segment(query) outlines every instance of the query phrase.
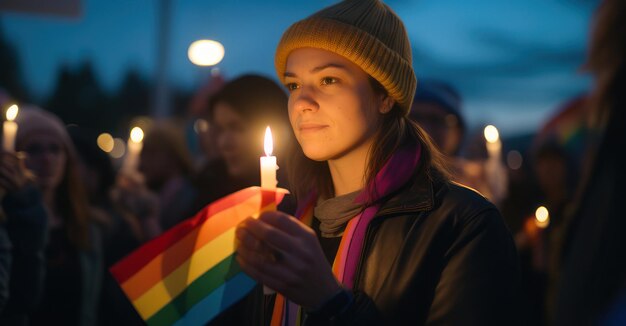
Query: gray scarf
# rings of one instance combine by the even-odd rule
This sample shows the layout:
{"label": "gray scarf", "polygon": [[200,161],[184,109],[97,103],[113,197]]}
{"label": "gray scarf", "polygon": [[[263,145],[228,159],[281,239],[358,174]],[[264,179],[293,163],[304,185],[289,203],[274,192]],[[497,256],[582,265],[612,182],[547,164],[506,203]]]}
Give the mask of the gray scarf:
{"label": "gray scarf", "polygon": [[314,209],[314,215],[320,222],[320,228],[321,236],[327,238],[343,236],[342,235],[348,222],[354,217],[361,212],[363,205],[354,202],[361,190],[347,194],[328,199],[318,199],[317,205]]}

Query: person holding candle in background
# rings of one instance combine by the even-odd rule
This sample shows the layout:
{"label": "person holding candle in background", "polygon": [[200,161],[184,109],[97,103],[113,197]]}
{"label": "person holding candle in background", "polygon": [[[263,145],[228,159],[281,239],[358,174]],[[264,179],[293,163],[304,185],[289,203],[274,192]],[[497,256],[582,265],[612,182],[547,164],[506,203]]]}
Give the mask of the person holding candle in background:
{"label": "person holding candle in background", "polygon": [[[8,128],[5,121],[3,135],[4,144],[0,159],[0,320],[0,325],[29,325],[29,318],[40,302],[43,290],[45,269],[44,248],[47,236],[48,215],[43,202],[41,192],[37,189],[33,174],[26,168],[23,153],[15,153],[14,146],[15,135],[18,126],[15,121],[11,121],[12,128]],[[17,105],[12,105],[13,112],[10,121],[16,118]]]}
{"label": "person holding candle in background", "polygon": [[[210,132],[200,134],[213,139],[219,158],[209,161],[200,171],[198,177],[200,192],[197,207],[201,207],[217,199],[235,191],[251,186],[261,186],[260,161],[269,161],[264,171],[273,172],[277,180],[270,187],[277,187],[287,188],[286,162],[289,156],[289,150],[295,140],[290,129],[287,112],[287,96],[280,86],[268,78],[262,76],[247,74],[238,77],[228,82],[210,98],[207,108],[207,120],[210,124]],[[295,212],[294,201],[287,196],[281,204],[280,209],[291,213]],[[271,149],[266,147],[266,129],[271,128]],[[273,168],[269,165],[277,165],[276,158],[281,160],[280,169]]]}
{"label": "person holding candle in background", "polygon": [[141,142],[138,129],[131,130],[128,155],[122,167],[122,172],[126,174],[130,171],[139,172],[148,189],[158,197],[158,223],[162,232],[170,228],[185,219],[195,214],[197,210],[193,208],[193,203],[198,195],[198,191],[192,181],[193,171],[191,155],[186,144],[183,132],[174,121],[160,121],[149,127],[145,132],[145,136]]}
{"label": "person holding candle in background", "polygon": [[267,295],[256,308],[264,311],[250,316],[267,316],[273,324],[342,325],[453,324],[514,325],[518,316],[515,311],[519,277],[519,268],[514,243],[497,209],[478,193],[448,181],[443,159],[422,129],[407,117],[417,83],[412,66],[411,47],[402,22],[388,6],[376,0],[347,0],[326,8],[291,26],[284,34],[278,46],[275,61],[278,76],[290,92],[288,110],[293,130],[300,146],[289,161],[291,191],[298,197],[300,220],[281,212],[266,212],[257,219],[250,218],[240,224],[236,232],[238,242],[237,261],[248,275],[278,293],[275,297]]}
{"label": "person holding candle in background", "polygon": [[97,299],[99,295],[102,271],[102,253],[100,228],[93,219],[79,173],[75,149],[61,120],[53,114],[38,108],[21,108],[16,121],[19,126],[15,146],[16,150],[26,152],[25,165],[36,177],[35,183],[41,193],[48,215],[48,240],[45,247],[45,278],[42,301],[32,316],[30,325],[93,325],[95,321]]}

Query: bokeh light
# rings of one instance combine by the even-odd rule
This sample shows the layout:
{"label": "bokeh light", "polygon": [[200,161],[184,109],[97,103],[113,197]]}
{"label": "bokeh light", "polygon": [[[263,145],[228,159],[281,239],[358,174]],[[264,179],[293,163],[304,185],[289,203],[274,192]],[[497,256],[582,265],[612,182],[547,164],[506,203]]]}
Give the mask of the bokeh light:
{"label": "bokeh light", "polygon": [[108,133],[101,133],[97,138],[97,144],[99,148],[103,151],[110,154],[114,147],[114,140],[112,136]]}
{"label": "bokeh light", "polygon": [[201,66],[212,66],[218,64],[224,58],[225,50],[222,44],[216,41],[210,40],[198,40],[191,44],[188,50],[188,56],[191,62],[196,65]]}

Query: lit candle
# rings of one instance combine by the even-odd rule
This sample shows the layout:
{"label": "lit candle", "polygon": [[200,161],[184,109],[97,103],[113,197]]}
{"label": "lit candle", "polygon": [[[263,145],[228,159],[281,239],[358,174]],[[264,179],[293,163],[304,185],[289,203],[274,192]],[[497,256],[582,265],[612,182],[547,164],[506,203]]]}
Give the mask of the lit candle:
{"label": "lit candle", "polygon": [[[276,157],[271,155],[273,151],[273,141],[270,127],[268,126],[266,129],[264,140],[264,149],[266,156],[262,156],[260,159],[261,173],[261,188],[265,190],[276,190],[277,184],[276,175],[276,171],[278,168],[276,161]],[[263,289],[264,295],[270,295],[276,292],[264,285]],[[274,205],[267,205],[264,211],[272,211],[276,209],[275,203]]]}
{"label": "lit candle", "polygon": [[136,171],[137,169],[139,157],[143,144],[144,133],[142,129],[138,127],[133,127],[130,133],[130,136],[127,143],[127,153],[123,165],[123,170],[130,171]]}
{"label": "lit candle", "polygon": [[276,157],[271,155],[273,151],[273,143],[271,131],[269,125],[266,129],[264,140],[264,148],[266,156],[262,156],[260,159],[261,171],[261,188],[265,189],[272,190],[276,189],[277,185],[276,175],[276,171],[278,168],[276,161]]}
{"label": "lit candle", "polygon": [[492,125],[487,125],[484,130],[484,134],[487,144],[486,142],[489,158],[496,160],[499,160],[501,156],[501,150],[502,146],[501,142],[499,138],[499,133],[496,127]]}
{"label": "lit candle", "polygon": [[535,213],[535,222],[536,226],[542,229],[543,229],[547,228],[550,222],[549,215],[549,213],[546,207],[542,206],[541,206],[539,207],[538,207]]}
{"label": "lit candle", "polygon": [[14,121],[16,118],[19,110],[17,105],[13,104],[15,105],[10,106],[6,112],[6,120],[3,124],[3,149],[8,152],[15,152],[15,139],[18,127],[17,123]]}
{"label": "lit candle", "polygon": [[488,158],[485,165],[485,171],[487,180],[490,190],[490,194],[489,198],[494,204],[499,205],[502,200],[506,197],[508,185],[508,173],[504,165],[501,152],[502,148],[502,144],[500,139],[498,130],[492,125],[488,125],[484,130],[484,134],[486,141],[486,145],[488,153]]}

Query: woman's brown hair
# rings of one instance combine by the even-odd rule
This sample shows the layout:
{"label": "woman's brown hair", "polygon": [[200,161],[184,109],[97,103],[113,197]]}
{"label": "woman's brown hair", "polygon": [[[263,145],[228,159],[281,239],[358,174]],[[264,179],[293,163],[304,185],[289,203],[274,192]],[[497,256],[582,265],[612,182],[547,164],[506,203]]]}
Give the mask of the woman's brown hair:
{"label": "woman's brown hair", "polygon": [[66,155],[67,157],[64,176],[61,182],[55,192],[55,199],[56,208],[59,214],[64,220],[67,236],[70,242],[78,248],[85,250],[90,249],[90,232],[89,228],[90,222],[90,211],[87,197],[78,167],[78,162],[76,156],[72,149],[66,149]]}

